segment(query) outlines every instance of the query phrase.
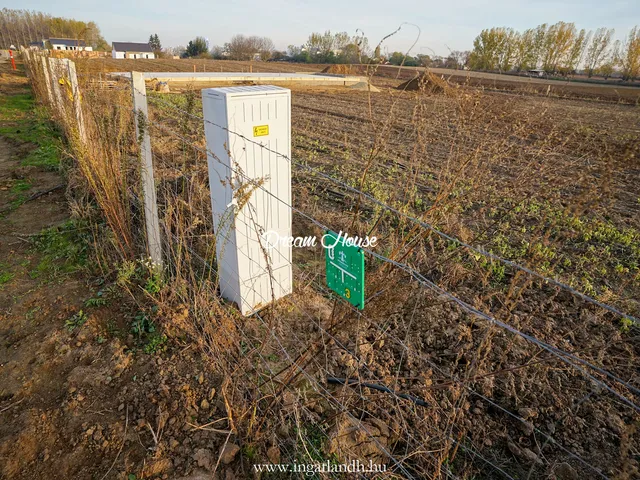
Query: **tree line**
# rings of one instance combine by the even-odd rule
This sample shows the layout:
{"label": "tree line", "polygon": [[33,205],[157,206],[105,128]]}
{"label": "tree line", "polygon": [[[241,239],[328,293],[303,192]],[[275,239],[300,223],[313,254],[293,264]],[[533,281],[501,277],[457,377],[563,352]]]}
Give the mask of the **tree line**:
{"label": "tree line", "polygon": [[[411,56],[400,52],[382,55],[379,46],[372,50],[365,35],[350,35],[345,32],[313,32],[302,45],[290,45],[286,51],[276,51],[273,41],[268,37],[236,35],[223,45],[210,48],[207,40],[200,36],[190,41],[187,46],[165,49],[165,53],[185,57],[198,57],[237,60],[280,60],[309,63],[389,63],[395,65],[443,67],[506,72],[540,69],[547,73],[568,75],[583,69],[590,77],[595,74],[609,77],[618,69],[626,80],[640,78],[640,26],[633,27],[623,41],[614,39],[614,29],[599,28],[594,31],[578,30],[574,23],[560,22],[551,25],[545,24],[520,32],[511,28],[497,27],[482,30],[473,42],[473,50],[469,52],[453,51],[446,57],[422,55]],[[102,36],[96,23],[53,16],[42,12],[3,8],[0,12],[0,48],[6,49],[12,46],[27,46],[32,42],[58,37],[83,40],[96,50],[109,50],[109,45]],[[155,52],[161,55],[162,47],[158,35],[153,33],[148,40]]]}
{"label": "tree line", "polygon": [[337,32],[325,31],[324,33],[314,32],[308,36],[307,41],[299,45],[290,45],[283,51],[275,49],[273,41],[267,37],[236,35],[227,43],[209,48],[207,40],[202,35],[190,41],[186,47],[177,47],[165,49],[167,54],[187,58],[206,58],[236,60],[288,61],[292,62],[330,64],[387,63],[395,65],[453,68],[458,69],[467,64],[470,52],[454,51],[446,57],[423,55],[410,55],[396,51],[392,53],[382,53],[380,47],[371,48],[367,37],[363,35],[350,35],[345,32]]}
{"label": "tree line", "polygon": [[276,50],[274,43],[269,37],[234,35],[229,42],[209,48],[208,43],[204,37],[199,36],[190,41],[186,47],[177,47],[169,50],[168,53],[184,57],[191,57],[237,60],[248,60],[259,59],[263,61],[274,60],[313,63],[357,63],[369,61],[370,52],[367,38],[363,36],[351,36],[344,32],[334,33],[327,31],[323,33],[311,33],[303,45],[290,45],[286,51]]}
{"label": "tree line", "polygon": [[271,59],[275,50],[273,41],[267,37],[236,35],[229,41],[222,46],[214,46],[210,48],[208,40],[202,36],[198,36],[188,42],[186,47],[182,46],[172,47],[165,49],[166,54],[183,58],[206,58],[240,60],[252,60],[258,58],[265,61]]}
{"label": "tree line", "polygon": [[590,78],[594,73],[608,78],[619,67],[624,79],[630,80],[640,76],[640,28],[637,26],[631,29],[624,41],[614,40],[614,29],[603,27],[593,31],[577,30],[574,23],[560,22],[552,25],[545,24],[520,32],[511,28],[497,27],[482,30],[475,40],[468,61],[469,68],[476,70],[502,71],[500,72],[535,70],[540,69],[547,73],[560,74],[574,74],[582,67]]}
{"label": "tree line", "polygon": [[327,63],[344,64],[367,63],[371,61],[371,53],[367,37],[363,35],[356,35],[352,36],[345,32],[336,32],[326,31],[322,33],[315,32],[310,34],[306,42],[301,45],[289,45],[287,55],[291,61],[309,63]]}
{"label": "tree line", "polygon": [[7,49],[12,45],[15,47],[26,46],[33,42],[45,40],[49,38],[68,38],[78,40],[84,40],[86,44],[91,46],[96,50],[109,50],[109,45],[102,36],[100,30],[95,22],[87,22],[54,16],[41,12],[3,8],[0,12],[0,48]]}

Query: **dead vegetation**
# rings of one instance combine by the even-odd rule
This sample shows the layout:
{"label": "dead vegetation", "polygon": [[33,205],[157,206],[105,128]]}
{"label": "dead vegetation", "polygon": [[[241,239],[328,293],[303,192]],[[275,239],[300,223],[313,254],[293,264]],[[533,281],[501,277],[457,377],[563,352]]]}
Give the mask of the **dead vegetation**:
{"label": "dead vegetation", "polygon": [[421,93],[432,94],[443,94],[451,90],[452,86],[442,77],[440,77],[429,72],[428,72],[400,84],[397,88],[398,90],[407,91],[420,91]]}
{"label": "dead vegetation", "polygon": [[[219,456],[206,449],[193,458],[167,467],[172,474],[186,474],[199,467],[214,471],[227,460],[245,475],[254,463],[371,460],[385,464],[396,476],[411,478],[512,478],[633,477],[638,475],[638,411],[619,396],[637,403],[637,329],[630,322],[511,267],[460,246],[463,241],[512,260],[633,315],[640,313],[640,187],[634,179],[639,170],[638,113],[633,107],[483,93],[474,88],[456,87],[432,73],[409,81],[405,87],[374,95],[358,92],[297,90],[293,95],[293,122],[294,206],[332,229],[379,236],[380,254],[415,271],[442,290],[430,288],[405,269],[373,257],[367,259],[367,307],[362,313],[335,299],[324,286],[322,250],[294,250],[295,294],[253,317],[244,318],[218,298],[204,136],[198,91],[177,95],[149,94],[150,125],[168,267],[159,278],[147,271],[146,283],[124,274],[133,259],[145,253],[129,88],[102,89],[94,74],[83,78],[83,105],[91,147],[78,142],[74,118],[59,116],[79,166],[78,186],[107,218],[106,240],[97,244],[105,276],[120,283],[166,331],[169,338],[197,343],[222,378],[217,410],[193,428],[211,428],[223,447]],[[628,382],[626,386],[587,366],[570,361],[465,309],[445,293],[537,340],[578,357]],[[160,419],[148,425],[156,446],[153,462],[169,459],[160,432],[164,424]],[[319,226],[296,214],[293,235],[321,234]],[[425,405],[365,385],[377,385],[421,400]],[[423,225],[432,225],[460,240],[446,240]],[[33,74],[35,91],[44,92]],[[87,205],[78,201],[79,215]]]}

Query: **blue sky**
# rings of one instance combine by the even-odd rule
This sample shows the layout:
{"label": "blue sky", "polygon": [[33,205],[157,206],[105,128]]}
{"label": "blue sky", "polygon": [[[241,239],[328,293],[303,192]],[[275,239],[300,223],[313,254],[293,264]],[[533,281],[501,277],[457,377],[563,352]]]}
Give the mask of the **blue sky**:
{"label": "blue sky", "polygon": [[[92,2],[94,1],[68,0],[59,3],[23,0],[18,8],[43,11],[53,15],[97,22],[106,41],[147,41],[150,33],[157,33],[164,46],[186,45],[189,40],[198,35],[209,38],[211,45],[222,44],[236,33],[271,37],[278,49],[284,49],[290,44],[302,44],[312,31],[345,31],[353,35],[357,29],[363,30],[372,46],[405,21],[420,26],[421,35],[412,53],[420,53],[445,55],[449,48],[453,50],[471,49],[473,40],[481,29],[493,26],[506,26],[521,30],[543,23],[554,23],[561,20],[575,23],[578,28],[594,29],[603,26],[616,29],[616,37],[622,39],[635,24],[640,24],[640,1],[575,0],[571,1],[471,0],[442,1],[418,0],[392,2],[376,0],[313,0],[237,0],[233,2],[221,2],[214,0],[159,0]],[[383,44],[391,51],[408,49],[417,38],[418,29],[406,24],[400,32]]]}

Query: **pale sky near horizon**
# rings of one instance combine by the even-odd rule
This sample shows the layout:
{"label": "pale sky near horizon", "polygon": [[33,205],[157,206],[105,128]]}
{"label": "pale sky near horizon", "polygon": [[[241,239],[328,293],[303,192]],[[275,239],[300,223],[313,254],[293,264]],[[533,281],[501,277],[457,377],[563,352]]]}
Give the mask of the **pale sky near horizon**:
{"label": "pale sky near horizon", "polygon": [[[433,0],[391,2],[376,0],[346,2],[334,0],[313,1],[307,0],[240,0],[226,3],[217,1],[189,0],[178,1],[156,0],[98,2],[70,0],[56,4],[51,2],[22,0],[19,6],[6,7],[42,11],[53,15],[97,22],[106,41],[147,41],[150,34],[157,33],[164,47],[183,45],[196,36],[203,36],[209,40],[211,45],[222,45],[237,33],[270,37],[278,49],[285,49],[289,44],[303,44],[311,32],[344,31],[355,36],[357,28],[363,31],[372,47],[405,21],[414,24],[421,28],[421,34],[411,53],[446,55],[449,50],[471,50],[474,37],[484,28],[503,26],[523,30],[544,23],[554,23],[558,21],[574,22],[577,28],[594,29],[603,26],[616,29],[616,38],[624,39],[633,26],[640,23],[640,1],[565,0],[561,1],[539,0],[532,1],[512,0],[459,0],[450,4]],[[418,29],[410,25],[404,25],[400,32],[385,42],[383,49],[406,51],[416,40]]]}

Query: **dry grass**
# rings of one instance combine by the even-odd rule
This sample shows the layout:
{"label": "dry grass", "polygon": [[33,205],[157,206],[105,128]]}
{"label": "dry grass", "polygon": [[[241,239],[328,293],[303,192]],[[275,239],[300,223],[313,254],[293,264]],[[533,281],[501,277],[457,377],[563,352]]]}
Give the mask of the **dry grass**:
{"label": "dry grass", "polygon": [[134,60],[126,59],[96,58],[94,59],[76,59],[78,73],[82,74],[112,72],[125,72],[134,70],[144,72],[222,72],[319,72],[325,65],[292,63],[286,62],[256,62],[198,59],[138,59]]}
{"label": "dry grass", "polygon": [[[268,458],[269,445],[277,443],[285,460],[370,459],[394,466],[386,451],[403,466],[395,473],[433,479],[449,471],[462,478],[495,478],[497,471],[477,455],[517,477],[548,478],[563,461],[588,479],[595,473],[549,442],[533,428],[552,435],[557,442],[613,476],[637,475],[637,413],[592,385],[581,372],[536,346],[462,310],[447,298],[427,290],[402,270],[368,258],[367,307],[362,314],[335,300],[324,288],[322,251],[294,250],[295,293],[254,318],[245,319],[218,299],[212,226],[202,123],[189,116],[201,111],[197,91],[178,95],[150,95],[150,128],[168,262],[167,285],[151,296],[167,331],[177,336],[185,333],[208,354],[223,378],[227,426],[242,439],[251,460]],[[640,243],[640,186],[633,180],[638,171],[638,115],[632,107],[482,93],[474,89],[445,87],[446,95],[389,89],[378,96],[357,92],[299,90],[293,93],[293,161],[311,167],[464,240],[558,278],[597,298],[638,316]],[[478,309],[552,345],[571,352],[638,386],[636,332],[616,317],[506,266],[468,251],[338,185],[302,169],[294,175],[294,205],[322,223],[354,235],[378,235],[381,254],[408,265]],[[99,90],[95,75],[84,78],[83,102],[93,145],[88,149],[78,148],[72,120],[61,118],[87,187],[107,220],[122,258],[140,255],[145,240],[130,233],[141,225],[130,191],[138,192],[128,90]],[[377,384],[425,399],[427,408],[371,388],[326,384],[328,375]],[[294,217],[294,235],[320,235],[319,229],[301,217]],[[616,384],[617,392],[634,398],[629,390]]]}

